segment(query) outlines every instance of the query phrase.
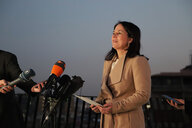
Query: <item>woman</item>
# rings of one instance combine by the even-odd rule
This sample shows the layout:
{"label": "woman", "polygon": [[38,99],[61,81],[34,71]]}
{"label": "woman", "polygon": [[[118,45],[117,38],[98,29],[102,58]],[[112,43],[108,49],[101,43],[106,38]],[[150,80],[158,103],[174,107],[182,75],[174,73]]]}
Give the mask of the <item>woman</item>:
{"label": "woman", "polygon": [[119,21],[114,27],[112,38],[112,48],[110,52],[106,55],[104,64],[102,82],[101,90],[99,95],[96,99],[96,102],[103,104],[103,106],[98,106],[90,105],[91,108],[94,112],[101,113],[101,117],[100,128],[145,128],[144,115],[142,109],[142,105],[148,102],[150,97],[151,87],[151,79],[150,68],[146,57],[140,55],[140,30],[137,26],[132,23],[124,21]]}

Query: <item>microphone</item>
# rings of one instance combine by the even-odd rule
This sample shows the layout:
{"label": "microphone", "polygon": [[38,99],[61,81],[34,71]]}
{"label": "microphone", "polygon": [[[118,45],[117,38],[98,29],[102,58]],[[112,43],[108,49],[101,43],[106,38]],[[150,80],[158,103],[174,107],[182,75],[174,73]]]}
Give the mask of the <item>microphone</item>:
{"label": "microphone", "polygon": [[53,97],[57,99],[61,97],[62,95],[62,94],[66,93],[67,90],[71,84],[71,78],[67,75],[63,75],[59,80],[59,82],[58,80],[59,86],[54,90],[53,95]]}
{"label": "microphone", "polygon": [[22,82],[26,82],[30,80],[31,78],[31,77],[35,76],[35,72],[31,69],[27,70],[26,70],[20,74],[18,78],[8,84],[8,85],[1,87],[1,89],[6,88],[4,87],[11,86],[12,87],[17,84]]}
{"label": "microphone", "polygon": [[52,69],[51,74],[48,79],[46,84],[45,85],[45,89],[47,89],[51,86],[55,84],[60,76],[63,72],[65,68],[66,65],[65,64],[63,61],[60,60],[58,61],[54,64]]}
{"label": "microphone", "polygon": [[72,76],[71,84],[70,85],[65,92],[66,93],[63,93],[62,97],[60,98],[65,99],[69,97],[74,93],[80,89],[78,88],[81,88],[83,86],[84,80],[81,80],[83,79],[79,76]]}

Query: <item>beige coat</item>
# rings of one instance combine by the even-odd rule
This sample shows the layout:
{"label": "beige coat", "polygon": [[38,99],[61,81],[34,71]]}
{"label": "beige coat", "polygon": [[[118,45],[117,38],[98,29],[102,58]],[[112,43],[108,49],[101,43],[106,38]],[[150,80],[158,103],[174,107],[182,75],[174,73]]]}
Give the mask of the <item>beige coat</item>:
{"label": "beige coat", "polygon": [[113,69],[111,70],[112,61],[105,61],[104,64],[101,91],[99,95],[96,100],[96,101],[101,103],[105,100],[106,103],[112,103],[112,113],[110,114],[101,114],[101,120],[100,127],[103,128],[143,128],[145,127],[144,116],[143,112],[142,107],[145,103],[147,103],[150,97],[151,89],[151,78],[150,67],[146,58],[142,56],[137,56],[133,58],[127,58],[125,61],[125,56],[124,56],[119,59],[119,60]]}

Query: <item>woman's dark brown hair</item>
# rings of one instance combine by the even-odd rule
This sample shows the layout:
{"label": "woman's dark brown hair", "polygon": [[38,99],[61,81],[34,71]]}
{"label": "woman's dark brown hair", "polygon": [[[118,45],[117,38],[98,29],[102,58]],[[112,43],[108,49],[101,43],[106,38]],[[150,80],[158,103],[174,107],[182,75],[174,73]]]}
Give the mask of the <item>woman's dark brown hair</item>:
{"label": "woman's dark brown hair", "polygon": [[[120,21],[114,25],[114,29],[115,29],[117,25],[121,24],[124,28],[128,34],[128,38],[129,37],[133,38],[133,42],[131,43],[130,44],[129,48],[127,49],[128,51],[126,57],[130,57],[131,58],[137,56],[135,55],[140,55],[140,41],[141,33],[139,27],[138,27],[134,24],[130,22],[124,21]],[[113,47],[107,54],[105,58],[105,60],[110,60],[114,57],[113,56],[117,54],[117,52]]]}

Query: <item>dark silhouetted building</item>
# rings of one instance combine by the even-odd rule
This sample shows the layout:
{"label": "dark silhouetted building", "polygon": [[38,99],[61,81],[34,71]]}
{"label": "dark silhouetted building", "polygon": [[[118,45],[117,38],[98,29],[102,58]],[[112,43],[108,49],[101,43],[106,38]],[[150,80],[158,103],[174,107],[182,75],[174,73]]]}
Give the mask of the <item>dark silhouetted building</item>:
{"label": "dark silhouetted building", "polygon": [[167,95],[176,98],[182,98],[182,99],[186,97],[192,96],[192,65],[189,65],[179,71],[181,72],[166,72],[158,74],[153,75],[151,76],[152,80],[152,91],[150,103],[151,105],[150,113],[149,115],[150,119],[149,123],[151,127],[156,128],[191,128],[192,123],[191,123],[186,115],[185,111],[181,110],[177,110],[165,102],[163,102],[161,95]]}

